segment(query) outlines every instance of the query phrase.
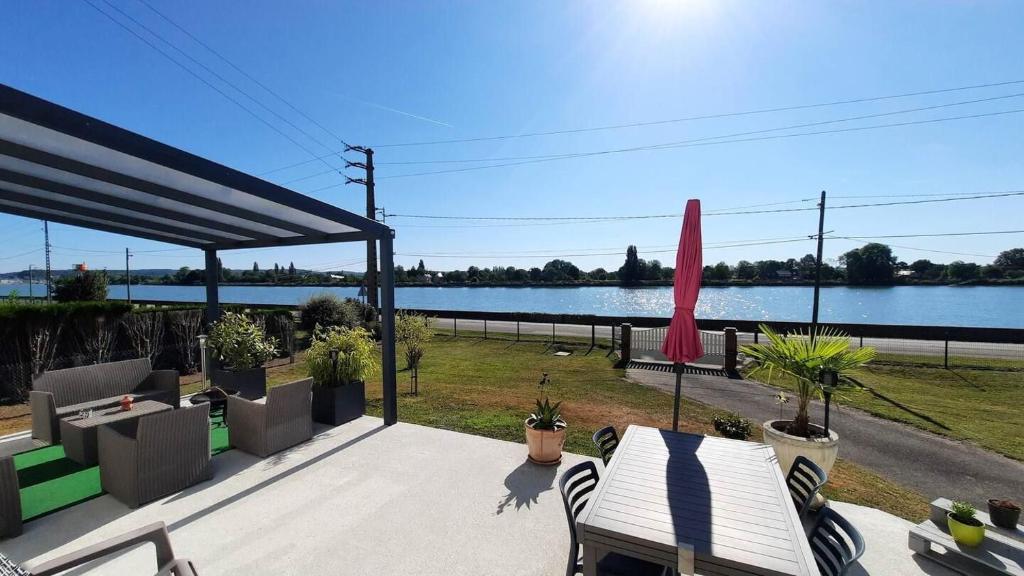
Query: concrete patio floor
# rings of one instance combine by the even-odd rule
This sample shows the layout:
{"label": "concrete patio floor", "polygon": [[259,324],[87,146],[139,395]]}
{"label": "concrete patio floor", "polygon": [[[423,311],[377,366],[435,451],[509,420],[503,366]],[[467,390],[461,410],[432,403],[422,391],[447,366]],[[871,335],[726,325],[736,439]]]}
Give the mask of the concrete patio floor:
{"label": "concrete patio floor", "polygon": [[[321,430],[312,441],[263,461],[236,450],[214,457],[215,479],[132,511],[108,494],[27,524],[23,536],[0,542],[1,551],[18,562],[40,561],[160,519],[168,524],[177,555],[193,559],[202,575],[275,574],[557,575],[564,574],[569,535],[557,486],[558,469],[527,464],[524,445],[403,423],[385,428],[379,419],[366,417],[341,427]],[[869,546],[859,574],[880,575],[947,574],[930,561],[912,558],[906,544],[908,523],[879,511],[836,502],[836,508],[864,531]],[[155,570],[152,549],[146,546],[74,574],[149,574]],[[560,470],[585,459],[566,453]]]}

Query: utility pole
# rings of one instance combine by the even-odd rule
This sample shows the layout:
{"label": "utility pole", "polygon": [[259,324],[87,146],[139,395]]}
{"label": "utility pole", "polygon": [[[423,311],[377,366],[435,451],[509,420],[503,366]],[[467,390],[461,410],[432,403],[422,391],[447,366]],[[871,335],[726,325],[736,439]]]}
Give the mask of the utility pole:
{"label": "utility pole", "polygon": [[820,195],[819,210],[819,222],[817,238],[817,250],[815,266],[815,276],[811,330],[810,336],[813,339],[816,333],[819,319],[819,304],[823,250],[823,244],[824,224],[826,204],[826,191],[823,190]]}
{"label": "utility pole", "polygon": [[[366,192],[366,218],[376,220],[377,209],[375,205],[373,150],[367,147],[346,145],[345,152],[353,151],[364,154],[365,162],[357,162],[345,161],[346,168],[362,168],[366,174],[365,178],[353,178],[346,176],[346,184],[361,184],[365,186]],[[378,293],[377,268],[377,255],[376,240],[367,240],[367,271],[364,279],[367,289],[368,303],[375,308],[379,308]]]}
{"label": "utility pole", "polygon": [[126,246],[125,253],[126,288],[127,300],[128,304],[131,305],[131,298],[130,283],[131,285],[130,268],[129,259],[131,255],[128,248]]}
{"label": "utility pole", "polygon": [[51,299],[52,275],[51,277],[51,246],[49,241],[48,222],[44,220],[44,237],[45,259],[45,281],[46,299],[47,303],[50,303]]}

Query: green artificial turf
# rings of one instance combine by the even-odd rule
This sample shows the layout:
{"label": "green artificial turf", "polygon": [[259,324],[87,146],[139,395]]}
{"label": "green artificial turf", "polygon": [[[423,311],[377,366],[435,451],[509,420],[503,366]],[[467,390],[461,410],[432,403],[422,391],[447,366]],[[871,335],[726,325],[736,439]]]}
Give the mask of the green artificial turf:
{"label": "green artificial turf", "polygon": [[[41,448],[16,455],[14,459],[19,481],[23,520],[28,521],[88,500],[103,494],[98,466],[82,466],[66,458],[62,446],[57,445]],[[216,455],[229,450],[228,429],[220,417],[211,418],[211,453]]]}

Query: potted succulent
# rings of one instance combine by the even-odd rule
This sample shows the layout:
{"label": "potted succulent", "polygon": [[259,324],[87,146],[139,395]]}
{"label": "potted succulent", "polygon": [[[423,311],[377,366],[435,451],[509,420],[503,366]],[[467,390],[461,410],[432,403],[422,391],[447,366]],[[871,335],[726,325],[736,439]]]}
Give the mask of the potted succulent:
{"label": "potted succulent", "polygon": [[361,417],[365,412],[365,379],[381,370],[377,348],[369,332],[362,328],[348,328],[337,326],[325,328],[317,326],[305,358],[308,373],[314,380],[312,400],[312,413],[314,421],[331,425],[338,425]]}
{"label": "potted succulent", "polygon": [[[874,348],[865,347],[851,350],[847,335],[830,328],[822,328],[813,333],[783,335],[762,324],[760,329],[767,339],[767,343],[744,346],[742,351],[758,363],[753,372],[767,371],[769,384],[776,373],[789,376],[794,380],[798,411],[792,420],[774,420],[763,423],[764,441],[774,447],[781,469],[787,472],[798,455],[802,455],[813,461],[827,472],[831,469],[837,456],[839,437],[836,432],[828,429],[828,404],[834,391],[845,383],[850,374],[874,358]],[[824,427],[812,424],[809,419],[808,409],[812,399],[820,395],[826,399],[826,419]]]}
{"label": "potted succulent", "polygon": [[542,403],[538,398],[536,405],[536,411],[525,420],[525,429],[528,447],[528,459],[536,464],[547,465],[557,465],[561,460],[561,455],[565,439],[566,422],[562,419],[559,409],[562,402],[551,403],[546,397]]}
{"label": "potted succulent", "polygon": [[993,524],[996,526],[1010,530],[1015,530],[1018,523],[1021,511],[1021,506],[1012,500],[989,499],[988,504],[989,514]]}
{"label": "potted succulent", "polygon": [[263,327],[241,314],[228,312],[217,322],[213,324],[207,341],[219,366],[210,372],[214,384],[225,389],[238,390],[242,398],[257,399],[266,395],[266,370],[263,365],[277,354],[277,340],[271,337],[267,337]]}
{"label": "potted succulent", "polygon": [[947,514],[947,523],[949,531],[955,542],[965,546],[974,547],[981,544],[985,536],[985,525],[975,517],[976,511],[974,506],[967,502],[961,501],[954,501],[951,505],[951,509]]}

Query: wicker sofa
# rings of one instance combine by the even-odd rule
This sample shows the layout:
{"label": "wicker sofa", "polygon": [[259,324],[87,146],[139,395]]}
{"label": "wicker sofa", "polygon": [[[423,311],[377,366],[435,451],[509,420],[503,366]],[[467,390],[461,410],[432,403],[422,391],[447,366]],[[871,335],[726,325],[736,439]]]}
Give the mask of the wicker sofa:
{"label": "wicker sofa", "polygon": [[122,502],[134,508],[212,477],[209,403],[197,406],[150,414],[135,419],[103,425],[98,430],[98,450],[101,487]]}
{"label": "wicker sofa", "polygon": [[41,442],[55,444],[60,442],[59,422],[61,418],[73,415],[83,409],[97,409],[115,406],[126,394],[136,400],[155,400],[178,408],[180,404],[178,373],[173,370],[153,370],[149,358],[136,359],[43,372],[33,379],[33,389],[30,393],[33,438]]}
{"label": "wicker sofa", "polygon": [[234,396],[228,397],[227,420],[230,445],[260,457],[265,457],[310,439],[312,435],[311,395],[312,379],[308,378],[287,384],[276,386],[269,389],[264,401],[254,401]]}

